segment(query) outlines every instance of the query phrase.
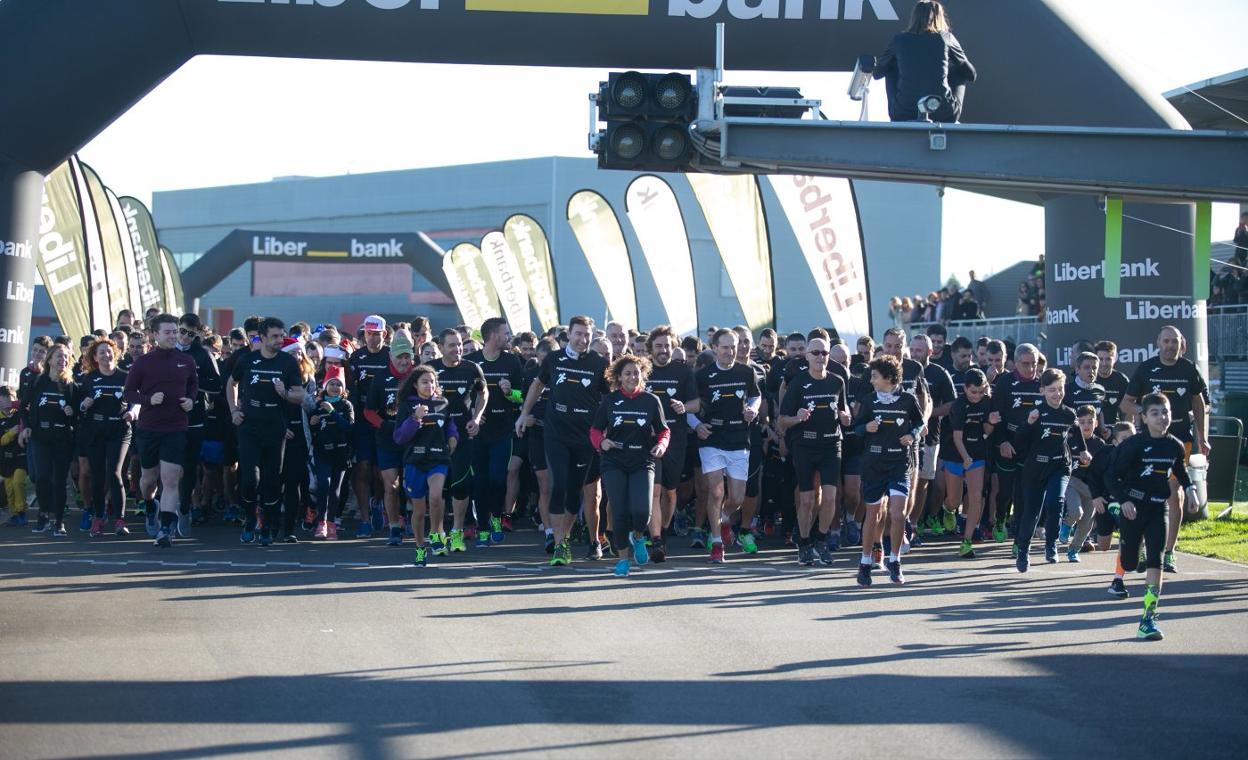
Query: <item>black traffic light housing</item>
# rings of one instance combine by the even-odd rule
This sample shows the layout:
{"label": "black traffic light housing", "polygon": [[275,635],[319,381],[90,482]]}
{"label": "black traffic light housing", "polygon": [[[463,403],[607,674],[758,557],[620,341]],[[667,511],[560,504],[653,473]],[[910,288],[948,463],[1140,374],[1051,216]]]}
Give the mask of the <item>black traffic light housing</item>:
{"label": "black traffic light housing", "polygon": [[600,84],[598,99],[598,119],[607,123],[606,129],[601,131],[597,149],[600,168],[661,171],[677,171],[687,167],[693,155],[689,126],[697,116],[697,99],[692,77],[680,73],[650,74],[629,71],[610,73],[607,81]]}

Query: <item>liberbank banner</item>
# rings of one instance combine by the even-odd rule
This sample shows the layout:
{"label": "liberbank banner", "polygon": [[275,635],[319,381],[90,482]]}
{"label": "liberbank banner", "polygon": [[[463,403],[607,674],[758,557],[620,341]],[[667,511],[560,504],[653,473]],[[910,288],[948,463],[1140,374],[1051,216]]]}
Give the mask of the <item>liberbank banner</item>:
{"label": "liberbank banner", "polygon": [[628,248],[616,214],[606,199],[595,191],[583,190],[572,195],[567,206],[567,220],[581,248],[603,296],[609,318],[633,329],[638,328],[638,315],[635,288]]}
{"label": "liberbank banner", "polygon": [[690,246],[683,216],[672,188],[662,178],[652,175],[643,175],[636,178],[629,186],[626,193],[626,211],[640,244],[666,312],[669,325],[679,336],[698,335],[697,304]]}
{"label": "liberbank banner", "polygon": [[[78,189],[69,162],[64,162],[45,178],[39,230],[38,256],[36,260],[37,271],[47,291],[63,331],[73,337],[90,333],[90,300],[85,237],[78,197]],[[33,301],[33,289],[28,297]]]}
{"label": "liberbank banner", "polygon": [[465,324],[477,330],[486,319],[501,316],[499,301],[481,251],[477,246],[469,243],[461,243],[444,255],[443,268],[456,304]]}

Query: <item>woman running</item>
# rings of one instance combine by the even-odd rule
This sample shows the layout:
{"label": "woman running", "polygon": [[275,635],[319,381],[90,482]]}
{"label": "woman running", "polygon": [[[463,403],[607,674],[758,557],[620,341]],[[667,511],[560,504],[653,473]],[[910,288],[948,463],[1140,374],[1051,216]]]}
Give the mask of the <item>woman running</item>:
{"label": "woman running", "polygon": [[79,389],[78,410],[82,413],[81,425],[86,437],[92,488],[91,503],[94,507],[94,517],[90,530],[91,537],[101,537],[108,520],[112,520],[114,531],[120,536],[128,533],[124,521],[125,496],[123,490],[123,471],[132,436],[132,424],[137,417],[138,409],[124,402],[123,394],[127,373],[116,366],[120,351],[111,340],[104,338],[94,341],[88,348],[83,360],[86,371]]}
{"label": "woman running", "polygon": [[34,382],[28,397],[31,401],[26,411],[25,427],[20,440],[31,447],[39,464],[36,480],[36,490],[40,512],[34,532],[41,533],[50,529],[53,537],[65,537],[66,481],[75,448],[74,443],[76,410],[72,401],[77,394],[77,387],[72,378],[70,347],[57,343],[50,348],[42,363],[42,371]]}
{"label": "woman running", "polygon": [[960,557],[967,559],[974,558],[972,538],[981,520],[984,503],[984,482],[989,438],[994,426],[987,422],[992,409],[987,378],[981,370],[973,368],[965,371],[963,395],[954,401],[950,413],[953,442],[961,461],[945,461],[946,490],[945,497],[945,510],[955,512],[963,496],[963,485],[965,482],[966,508],[963,537],[958,552]]}
{"label": "woman running", "polygon": [[449,413],[449,403],[439,392],[436,370],[427,365],[419,365],[405,378],[397,394],[401,401],[396,419],[400,421],[394,430],[393,441],[403,448],[403,484],[412,510],[411,525],[416,546],[414,564],[419,567],[427,566],[429,549],[426,545],[425,514],[428,507],[431,529],[429,538],[433,550],[439,554],[445,553],[447,539],[443,531],[445,512],[443,493],[452,455],[458,443],[459,433]]}

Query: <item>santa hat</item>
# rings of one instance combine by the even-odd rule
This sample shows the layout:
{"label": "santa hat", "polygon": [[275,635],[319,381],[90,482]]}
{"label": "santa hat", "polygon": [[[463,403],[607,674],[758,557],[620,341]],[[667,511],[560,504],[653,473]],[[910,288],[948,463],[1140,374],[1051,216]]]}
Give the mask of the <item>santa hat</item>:
{"label": "santa hat", "polygon": [[302,342],[295,338],[291,337],[287,337],[283,339],[281,350],[287,353],[293,353],[297,350],[301,350],[303,346]]}
{"label": "santa hat", "polygon": [[334,365],[328,365],[325,370],[325,374],[322,383],[322,389],[332,380],[336,380],[345,385],[343,367]]}

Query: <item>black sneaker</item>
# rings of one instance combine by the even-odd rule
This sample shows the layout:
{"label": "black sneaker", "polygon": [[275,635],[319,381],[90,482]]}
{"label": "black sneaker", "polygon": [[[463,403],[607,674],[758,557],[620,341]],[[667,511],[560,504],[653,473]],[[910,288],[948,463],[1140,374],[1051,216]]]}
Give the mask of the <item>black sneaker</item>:
{"label": "black sneaker", "polygon": [[1120,599],[1128,598],[1129,593],[1125,586],[1124,582],[1122,578],[1115,577],[1108,588],[1107,593]]}
{"label": "black sneaker", "polygon": [[871,569],[871,565],[859,564],[859,567],[857,575],[857,584],[862,587],[870,587],[872,583]]}
{"label": "black sneaker", "polygon": [[555,547],[555,539],[553,533],[545,533],[544,548],[546,554],[553,555]]}
{"label": "black sneaker", "polygon": [[154,544],[159,547],[168,548],[172,545],[172,530],[168,527],[162,526],[157,533]]}
{"label": "black sneaker", "polygon": [[666,561],[666,554],[665,543],[662,538],[653,539],[653,544],[650,548],[650,561],[653,563],[662,563]]}
{"label": "black sneaker", "polygon": [[589,548],[585,558],[588,560],[601,560],[603,556],[602,546],[599,542],[595,541],[589,544]]}
{"label": "black sneaker", "polygon": [[891,582],[895,584],[904,584],[905,581],[901,566],[900,560],[891,560],[886,563],[888,570]]}
{"label": "black sneaker", "polygon": [[284,543],[291,544],[295,544],[299,543],[298,537],[292,533],[285,536]]}
{"label": "black sneaker", "polygon": [[798,561],[800,565],[807,566],[813,566],[816,561],[816,555],[814,547],[812,544],[798,546]]}

